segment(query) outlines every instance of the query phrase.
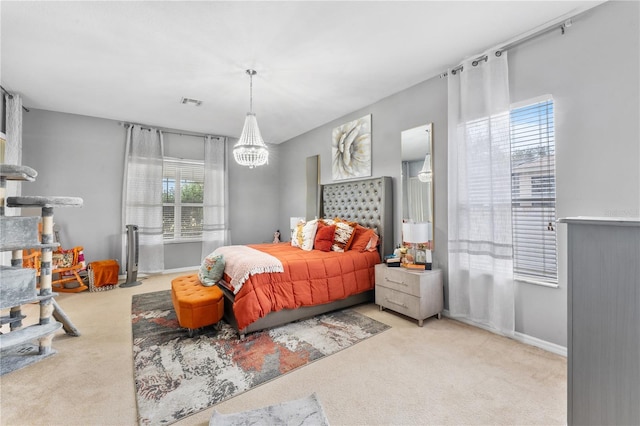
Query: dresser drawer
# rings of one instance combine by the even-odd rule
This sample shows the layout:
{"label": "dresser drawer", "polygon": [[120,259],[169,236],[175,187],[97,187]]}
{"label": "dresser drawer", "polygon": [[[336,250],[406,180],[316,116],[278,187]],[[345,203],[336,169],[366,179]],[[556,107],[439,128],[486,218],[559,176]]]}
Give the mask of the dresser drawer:
{"label": "dresser drawer", "polygon": [[394,311],[416,319],[422,319],[422,316],[420,312],[420,298],[403,292],[397,291],[381,286],[376,286],[375,293],[375,303],[383,307],[385,307]]}
{"label": "dresser drawer", "polygon": [[376,270],[376,286],[381,286],[415,296],[419,297],[421,295],[420,282],[420,276],[415,273],[411,273],[401,268],[390,268],[387,267]]}

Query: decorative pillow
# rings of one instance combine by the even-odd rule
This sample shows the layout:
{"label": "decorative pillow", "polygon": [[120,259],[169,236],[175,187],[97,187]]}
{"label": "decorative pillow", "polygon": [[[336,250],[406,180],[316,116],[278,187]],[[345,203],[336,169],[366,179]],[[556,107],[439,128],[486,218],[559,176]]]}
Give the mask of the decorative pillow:
{"label": "decorative pillow", "polygon": [[348,220],[337,217],[336,217],[332,220],[335,222],[342,222],[346,223],[355,228],[356,227],[360,225],[355,221],[348,221]]}
{"label": "decorative pillow", "polygon": [[373,251],[377,251],[377,249],[379,242],[379,237],[374,231],[373,234],[367,245],[365,250],[373,252]]}
{"label": "decorative pillow", "polygon": [[82,265],[82,269],[85,269],[87,265],[85,259],[83,249],[80,249],[78,246],[79,250],[77,252],[77,264],[78,264]]}
{"label": "decorative pillow", "polygon": [[68,268],[74,265],[74,253],[70,250],[66,250],[68,251],[57,252],[52,255],[52,265],[54,269],[59,268]]}
{"label": "decorative pillow", "polygon": [[294,247],[299,247],[297,235],[302,232],[302,228],[305,224],[306,223],[304,220],[300,220],[293,230],[292,229],[291,241],[291,245]]}
{"label": "decorative pillow", "polygon": [[291,246],[296,247],[300,247],[298,237],[298,235],[302,233],[302,229],[304,225],[304,223],[299,223],[295,228],[292,233],[291,240]]}
{"label": "decorative pillow", "polygon": [[325,219],[319,219],[319,222],[321,222],[325,225],[333,225],[335,224],[335,220],[331,219],[323,218]]}
{"label": "decorative pillow", "polygon": [[332,246],[332,250],[338,252],[342,252],[347,251],[354,235],[355,228],[351,226],[345,222],[336,222],[335,225],[334,241]]}
{"label": "decorative pillow", "polygon": [[314,249],[320,250],[326,252],[330,252],[334,241],[335,225],[326,225],[320,222],[319,221],[318,229],[316,233],[314,244]]}
{"label": "decorative pillow", "polygon": [[336,222],[341,222],[345,223],[354,228],[354,231],[350,240],[345,248],[345,251],[349,250],[351,246],[356,235],[356,231],[358,227],[363,227],[357,223],[359,222],[353,221],[351,221],[337,217],[333,219]]}
{"label": "decorative pillow", "polygon": [[364,252],[371,239],[375,233],[373,229],[366,228],[360,225],[357,225],[355,230],[353,239],[351,244],[349,250],[354,250],[360,252]]}
{"label": "decorative pillow", "polygon": [[299,224],[296,228],[294,235],[292,239],[292,246],[298,247],[306,251],[311,251],[313,248],[316,232],[318,224],[318,220],[313,220],[303,224]]}
{"label": "decorative pillow", "polygon": [[207,287],[215,285],[223,276],[225,265],[225,261],[222,254],[215,254],[215,252],[208,255],[202,262],[198,275],[200,282]]}

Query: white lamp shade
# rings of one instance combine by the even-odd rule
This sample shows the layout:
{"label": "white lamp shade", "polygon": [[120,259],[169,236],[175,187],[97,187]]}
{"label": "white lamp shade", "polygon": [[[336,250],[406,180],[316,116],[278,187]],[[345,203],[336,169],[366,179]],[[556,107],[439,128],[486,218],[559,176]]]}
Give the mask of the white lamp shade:
{"label": "white lamp shade", "polygon": [[431,223],[427,222],[420,222],[418,223],[403,223],[402,230],[403,228],[403,241],[409,243],[418,244],[425,243],[431,240]]}
{"label": "white lamp shade", "polygon": [[290,229],[293,230],[296,228],[299,223],[304,221],[306,219],[303,217],[290,217]]}

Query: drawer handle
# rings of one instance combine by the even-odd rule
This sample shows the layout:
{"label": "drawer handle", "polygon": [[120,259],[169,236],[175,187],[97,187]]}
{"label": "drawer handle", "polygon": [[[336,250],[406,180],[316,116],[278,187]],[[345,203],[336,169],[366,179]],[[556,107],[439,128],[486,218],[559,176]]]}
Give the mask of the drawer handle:
{"label": "drawer handle", "polygon": [[386,301],[392,304],[403,307],[404,308],[408,308],[408,306],[403,303],[396,302],[387,298],[385,298]]}
{"label": "drawer handle", "polygon": [[399,284],[404,286],[408,286],[407,284],[402,281],[398,281],[392,280],[388,278],[385,277],[385,280],[392,283]]}

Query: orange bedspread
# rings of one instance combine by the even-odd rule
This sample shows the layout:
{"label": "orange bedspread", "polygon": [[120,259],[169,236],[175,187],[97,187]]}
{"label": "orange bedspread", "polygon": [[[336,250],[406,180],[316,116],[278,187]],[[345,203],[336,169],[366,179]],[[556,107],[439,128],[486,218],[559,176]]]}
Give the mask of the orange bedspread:
{"label": "orange bedspread", "polygon": [[[286,243],[278,244],[262,244],[248,245],[253,248],[277,257],[283,263],[284,273],[269,273],[250,276],[236,296],[234,304],[234,313],[240,330],[271,312],[308,306],[323,304],[342,299],[374,288],[374,265],[380,262],[379,252],[366,252],[362,253],[354,251],[341,252],[305,251]],[[229,277],[225,275],[225,280],[229,283]]]}

